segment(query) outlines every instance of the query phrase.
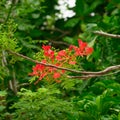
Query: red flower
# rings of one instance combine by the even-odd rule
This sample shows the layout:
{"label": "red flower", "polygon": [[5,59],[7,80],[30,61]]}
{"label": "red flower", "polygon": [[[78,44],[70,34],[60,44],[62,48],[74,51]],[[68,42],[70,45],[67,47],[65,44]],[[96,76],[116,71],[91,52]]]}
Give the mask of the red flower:
{"label": "red flower", "polygon": [[[78,47],[73,45],[71,45],[69,46],[69,50],[62,50],[56,53],[57,52],[53,53],[55,52],[51,49],[51,46],[47,45],[48,46],[43,45],[42,47],[44,54],[45,59],[40,62],[44,63],[48,63],[52,64],[56,66],[62,67],[68,64],[73,65],[77,64],[76,63],[76,56],[86,56],[92,53],[93,52],[93,48],[89,47],[87,43],[82,41],[82,40],[79,39],[78,42]],[[65,73],[65,70],[59,70],[58,72],[57,68],[46,66],[42,64],[36,64],[36,66],[34,66],[32,70],[34,71],[28,75],[40,77],[39,78],[35,83],[36,84],[45,77],[46,77],[46,80],[50,78],[51,79],[51,74],[52,76],[52,78],[58,83],[62,82],[60,81],[62,80],[57,79],[61,77],[61,75]],[[49,76],[50,74],[50,77]]]}
{"label": "red flower", "polygon": [[[35,76],[33,75],[39,76],[39,75],[43,70],[44,72],[45,66],[41,64],[35,64],[37,65],[32,68],[33,72],[28,75]],[[46,60],[42,60],[41,62],[46,63]]]}
{"label": "red flower", "polygon": [[93,52],[93,48],[91,47],[86,47],[85,52],[86,55],[91,54]]}
{"label": "red flower", "polygon": [[50,50],[51,46],[47,45],[45,46],[44,44],[42,47],[44,51],[46,51]]}
{"label": "red flower", "polygon": [[76,64],[76,61],[69,61],[69,64],[73,65]]}
{"label": "red flower", "polygon": [[47,61],[45,60],[40,61],[43,63],[47,63]]}
{"label": "red flower", "polygon": [[75,45],[70,45],[69,50],[70,50],[74,49],[76,57],[77,56],[82,56],[91,54],[93,52],[93,48],[89,47],[88,47],[87,43],[82,41],[82,40],[79,39],[78,41],[79,47],[73,46]]}
{"label": "red flower", "polygon": [[55,71],[57,69],[53,67],[49,67],[48,69],[48,73],[49,71],[50,73]]}
{"label": "red flower", "polygon": [[39,79],[34,83],[35,85],[47,75],[47,73],[42,73],[41,75],[40,73]]}
{"label": "red flower", "polygon": [[70,51],[74,49],[75,50],[79,47],[72,45],[70,45],[69,48]]}
{"label": "red flower", "polygon": [[39,76],[39,80],[41,80],[48,74],[46,73],[41,73],[40,78]]}
{"label": "red flower", "polygon": [[65,70],[61,70],[62,73],[65,73]]}
{"label": "red flower", "polygon": [[83,51],[81,51],[81,48],[77,48],[76,50],[75,48],[75,55],[78,56],[83,56]]}
{"label": "red flower", "polygon": [[45,66],[40,64],[36,64],[35,68],[34,66],[33,68],[33,72],[42,71],[44,70]]}
{"label": "red flower", "polygon": [[58,54],[56,57],[56,60],[61,61],[64,59],[60,56]]}
{"label": "red flower", "polygon": [[51,59],[55,58],[54,57],[54,52],[55,51],[51,50],[51,46],[47,45],[48,46],[43,45],[42,47],[44,51],[44,56],[49,57]]}
{"label": "red flower", "polygon": [[60,66],[60,63],[57,63],[54,65],[59,66]]}
{"label": "red flower", "polygon": [[58,55],[61,56],[66,56],[66,51],[64,50],[62,50],[58,52]]}
{"label": "red flower", "polygon": [[87,46],[87,43],[82,41],[83,40],[78,39],[80,40],[78,40],[79,48],[81,51],[82,53],[84,51]]}
{"label": "red flower", "polygon": [[35,76],[33,75],[38,76],[39,75],[38,71],[33,71],[33,72],[28,74],[31,76]]}
{"label": "red flower", "polygon": [[55,72],[53,76],[54,79],[60,78],[61,74],[59,72]]}
{"label": "red flower", "polygon": [[48,51],[44,51],[44,55],[47,57],[54,58],[54,50],[53,52],[50,48]]}
{"label": "red flower", "polygon": [[65,60],[65,58],[67,55],[66,51],[64,50],[60,50],[62,51],[59,51],[56,57],[56,60],[60,61]]}

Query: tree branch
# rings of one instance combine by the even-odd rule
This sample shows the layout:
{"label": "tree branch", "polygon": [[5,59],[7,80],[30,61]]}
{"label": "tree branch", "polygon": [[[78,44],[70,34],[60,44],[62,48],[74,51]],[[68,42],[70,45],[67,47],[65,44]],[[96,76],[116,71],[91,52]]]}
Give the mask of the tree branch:
{"label": "tree branch", "polygon": [[[109,73],[108,72],[104,74],[99,75],[95,74],[91,75],[93,74],[89,75],[88,73],[88,75],[76,76],[68,76],[68,78],[73,78],[71,79],[76,78],[80,78],[85,80],[86,79],[95,77],[104,76],[112,75],[117,73],[120,72],[120,70],[117,71],[112,73],[107,74]],[[101,71],[100,70],[100,72],[101,72]]]}
{"label": "tree branch", "polygon": [[112,34],[101,31],[94,31],[93,33],[104,36],[114,38],[120,38],[120,35]]}
{"label": "tree branch", "polygon": [[64,45],[68,47],[71,46],[66,42],[53,40],[47,40],[50,42],[57,45]]}
{"label": "tree branch", "polygon": [[12,12],[12,9],[14,5],[14,0],[12,0],[11,3],[11,5],[9,9],[8,14],[5,20],[5,25],[9,19]]}
{"label": "tree branch", "polygon": [[32,62],[36,63],[41,64],[47,67],[53,67],[57,69],[64,70],[76,73],[83,74],[80,76],[67,76],[70,78],[79,78],[86,79],[94,77],[102,76],[107,74],[112,71],[116,70],[120,70],[120,65],[116,65],[108,67],[105,69],[97,72],[93,72],[89,71],[91,72],[87,71],[80,71],[72,69],[61,67],[50,64],[43,63],[39,61],[35,60],[31,58],[18,53],[14,52],[10,50],[7,50],[9,53],[14,55],[17,56],[21,57]]}
{"label": "tree branch", "polygon": [[37,60],[35,60],[31,58],[18,53],[14,52],[10,50],[6,50],[11,54],[12,54],[16,56],[18,56],[25,59],[35,63],[41,64],[47,67],[52,67],[57,69],[64,70],[76,73],[81,73],[82,75],[82,72],[80,71],[75,70],[67,68],[55,66],[56,65],[48,64],[44,63]]}
{"label": "tree branch", "polygon": [[116,66],[112,66],[108,67],[101,71],[95,72],[85,72],[84,70],[83,74],[89,75],[87,74],[92,75],[99,75],[97,76],[103,75],[110,72],[114,70],[119,70],[120,69],[120,65],[114,65]]}

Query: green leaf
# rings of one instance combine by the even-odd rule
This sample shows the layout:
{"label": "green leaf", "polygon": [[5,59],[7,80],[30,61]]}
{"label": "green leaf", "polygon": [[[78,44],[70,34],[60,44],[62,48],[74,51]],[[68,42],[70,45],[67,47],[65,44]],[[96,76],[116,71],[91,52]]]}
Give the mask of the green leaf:
{"label": "green leaf", "polygon": [[24,40],[20,40],[23,46],[25,46],[27,48],[31,49],[35,49],[40,50],[40,48],[35,45],[30,43],[31,42],[27,42]]}
{"label": "green leaf", "polygon": [[6,91],[0,91],[0,96],[5,96],[7,94]]}
{"label": "green leaf", "polygon": [[101,98],[102,97],[98,96],[96,98],[96,104],[99,112],[100,110],[101,112]]}
{"label": "green leaf", "polygon": [[93,47],[97,38],[97,36],[95,36],[93,40],[90,40],[92,41],[87,44],[91,47]]}
{"label": "green leaf", "polygon": [[86,25],[86,29],[87,27],[86,31],[90,32],[95,30],[97,28],[97,24],[95,23],[90,23]]}
{"label": "green leaf", "polygon": [[77,42],[74,40],[75,39],[67,36],[63,38],[64,41],[70,44],[73,44]]}
{"label": "green leaf", "polygon": [[120,111],[118,115],[118,120],[120,120]]}
{"label": "green leaf", "polygon": [[67,80],[65,81],[61,84],[63,87],[63,88],[71,90],[74,86],[75,84],[73,80],[69,80],[69,83]]}
{"label": "green leaf", "polygon": [[73,18],[69,20],[68,20],[65,25],[65,27],[75,27],[78,23],[80,20],[79,18]]}
{"label": "green leaf", "polygon": [[35,20],[36,19],[39,18],[40,14],[36,13],[37,14],[33,13],[32,16]]}
{"label": "green leaf", "polygon": [[84,107],[84,108],[87,113],[92,117],[97,119],[98,115],[98,112],[96,103],[92,101],[88,101],[87,105],[86,103]]}
{"label": "green leaf", "polygon": [[24,31],[34,29],[35,25],[25,23],[21,23],[18,25],[18,29],[22,31]]}
{"label": "green leaf", "polygon": [[[94,11],[96,7],[103,3],[105,1],[103,0],[99,0],[101,1],[97,1],[91,2],[90,8],[85,10],[85,14],[88,14]],[[87,4],[88,6],[90,5],[88,4]]]}
{"label": "green leaf", "polygon": [[35,79],[39,77],[34,76],[28,81],[31,83],[35,82],[37,80]]}
{"label": "green leaf", "polygon": [[1,112],[7,107],[4,106],[0,106],[0,112]]}
{"label": "green leaf", "polygon": [[83,0],[76,0],[76,5],[75,9],[76,15],[81,16],[85,15],[84,14],[84,12],[85,8],[84,10],[85,6],[85,1]]}

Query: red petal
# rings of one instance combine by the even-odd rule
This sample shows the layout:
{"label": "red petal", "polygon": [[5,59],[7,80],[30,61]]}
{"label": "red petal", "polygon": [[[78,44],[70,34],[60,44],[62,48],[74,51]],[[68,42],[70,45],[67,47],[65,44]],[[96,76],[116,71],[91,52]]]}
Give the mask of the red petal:
{"label": "red petal", "polygon": [[79,39],[78,41],[79,47],[81,50],[82,52],[85,48],[86,46],[87,48],[87,43],[82,41],[82,40]]}
{"label": "red petal", "polygon": [[50,50],[51,46],[47,45],[46,46],[44,45],[43,44],[42,49],[46,51]]}
{"label": "red petal", "polygon": [[85,50],[86,55],[91,54],[93,52],[93,48],[89,47],[88,46]]}
{"label": "red petal", "polygon": [[76,61],[69,61],[69,64],[73,65],[76,64]]}
{"label": "red petal", "polygon": [[63,74],[64,72],[65,74],[65,70],[61,70]]}
{"label": "red petal", "polygon": [[59,78],[60,78],[61,74],[59,72],[55,72],[57,73],[54,73],[53,78],[56,78],[54,79]]}
{"label": "red petal", "polygon": [[58,55],[61,56],[65,56],[66,55],[66,51],[64,50],[62,50],[58,52]]}

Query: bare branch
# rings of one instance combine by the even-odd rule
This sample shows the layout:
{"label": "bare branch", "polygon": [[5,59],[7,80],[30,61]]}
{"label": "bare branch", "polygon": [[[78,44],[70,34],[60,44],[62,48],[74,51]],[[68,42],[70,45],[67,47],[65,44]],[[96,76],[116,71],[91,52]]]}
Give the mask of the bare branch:
{"label": "bare branch", "polygon": [[93,74],[89,75],[88,73],[88,75],[76,76],[66,76],[69,78],[80,78],[84,80],[87,79],[100,76],[104,76],[102,75],[96,75],[98,74],[91,75]]}
{"label": "bare branch", "polygon": [[85,71],[81,73],[84,74],[89,75],[87,74],[92,75],[103,75],[110,72],[111,71],[115,70],[119,70],[120,69],[120,65],[114,65],[116,66],[112,66],[108,67],[105,69],[101,71],[95,72],[89,72]]}
{"label": "bare branch", "polygon": [[101,31],[94,31],[93,33],[104,36],[114,38],[120,38],[120,35],[112,34]]}
{"label": "bare branch", "polygon": [[54,27],[56,28],[47,28],[46,30],[54,31],[55,32],[59,32],[63,34],[67,33],[71,33],[69,31],[65,31],[61,29]]}
{"label": "bare branch", "polygon": [[72,69],[61,67],[50,64],[43,63],[36,60],[33,60],[33,59],[18,53],[8,50],[7,49],[8,52],[16,56],[22,57],[23,58],[32,62],[41,64],[46,66],[47,67],[53,67],[57,69],[64,70],[76,73],[83,74],[80,76],[67,76],[70,78],[79,78],[86,79],[94,77],[102,76],[107,74],[112,71],[119,70],[120,70],[120,65],[117,65],[108,67],[105,69],[101,71],[95,72],[93,72],[89,71],[91,72],[87,71],[80,71]]}
{"label": "bare branch", "polygon": [[[120,70],[116,71],[112,73],[106,72],[108,73],[102,74],[98,74],[100,75],[96,74],[95,75],[95,71],[94,74],[89,75],[88,73],[88,75],[76,76],[66,76],[69,78],[73,78],[71,79],[76,78],[80,78],[84,80],[90,78],[102,76],[107,76],[115,74],[119,72],[120,72]],[[102,73],[102,71],[98,71],[101,72]]]}
{"label": "bare branch", "polygon": [[47,40],[50,42],[57,45],[64,45],[68,47],[71,46],[67,43],[62,41],[51,40]]}
{"label": "bare branch", "polygon": [[31,84],[29,83],[24,83],[20,84],[16,87],[19,88],[25,86],[29,86]]}
{"label": "bare branch", "polygon": [[12,51],[10,50],[6,50],[11,54],[12,54],[16,56],[18,56],[25,59],[35,63],[41,64],[47,67],[52,67],[57,69],[64,70],[76,73],[82,73],[82,71],[79,71],[67,68],[61,67],[56,66],[51,64],[47,64],[33,59],[29,57],[23,55]]}

